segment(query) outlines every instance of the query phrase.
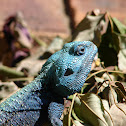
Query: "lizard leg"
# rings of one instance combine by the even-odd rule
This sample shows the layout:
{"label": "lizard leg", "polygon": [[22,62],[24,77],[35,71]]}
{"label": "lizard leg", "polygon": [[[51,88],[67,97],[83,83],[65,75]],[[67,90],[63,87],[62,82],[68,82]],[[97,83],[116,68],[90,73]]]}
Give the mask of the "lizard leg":
{"label": "lizard leg", "polygon": [[49,118],[51,122],[52,125],[55,126],[63,126],[63,123],[60,119],[61,116],[64,109],[64,105],[60,103],[55,102],[51,102],[49,105],[48,110]]}

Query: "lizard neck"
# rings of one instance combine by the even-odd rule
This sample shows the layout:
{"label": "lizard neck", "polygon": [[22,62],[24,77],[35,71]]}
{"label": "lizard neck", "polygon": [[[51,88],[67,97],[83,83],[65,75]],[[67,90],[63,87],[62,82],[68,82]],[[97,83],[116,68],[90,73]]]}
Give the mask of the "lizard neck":
{"label": "lizard neck", "polygon": [[34,90],[39,90],[39,91],[43,90],[47,90],[47,86],[48,80],[41,74],[37,76],[34,81],[31,82],[31,84]]}

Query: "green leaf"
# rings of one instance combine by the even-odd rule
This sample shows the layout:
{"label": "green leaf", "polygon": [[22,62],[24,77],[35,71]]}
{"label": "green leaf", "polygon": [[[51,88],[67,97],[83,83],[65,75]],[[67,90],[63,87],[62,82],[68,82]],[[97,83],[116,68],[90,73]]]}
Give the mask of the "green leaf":
{"label": "green leaf", "polygon": [[100,14],[96,16],[88,14],[87,14],[85,18],[79,23],[74,32],[72,36],[72,41],[87,41],[85,40],[89,41],[93,41],[96,45],[99,45],[100,44],[101,36],[101,32],[103,27],[105,23],[104,22],[105,14]]}
{"label": "green leaf", "polygon": [[101,43],[99,47],[99,56],[102,62],[103,61],[104,61],[104,65],[107,66],[113,66],[118,64],[118,59],[117,55],[119,51],[120,47],[119,49],[119,39],[118,35],[116,35],[113,31],[113,23],[111,23],[112,21],[110,18],[108,25],[106,33],[102,35],[102,39]]}
{"label": "green leaf", "polygon": [[109,104],[107,100],[103,99],[102,98],[102,102],[105,110],[104,113],[104,117],[109,126],[113,126],[113,124],[112,117],[111,117],[109,109],[110,109],[109,106]]}
{"label": "green leaf", "polygon": [[120,50],[118,54],[118,66],[120,70],[126,70],[126,64],[125,66],[126,60],[126,36],[119,36],[120,40]]}
{"label": "green leaf", "polygon": [[114,88],[111,86],[111,90],[109,86],[108,86],[106,87],[105,88],[102,93],[103,100],[104,99],[105,99],[109,101],[109,105],[111,106],[116,103],[118,103],[117,98],[117,94]]}
{"label": "green leaf", "polygon": [[124,103],[119,103],[115,105],[115,103],[110,109],[110,113],[112,117],[114,124],[114,126],[125,126],[126,124],[126,104]]}
{"label": "green leaf", "polygon": [[75,100],[74,109],[77,116],[86,123],[90,124],[94,126],[98,126],[99,125],[104,126],[108,126],[108,125],[103,115],[104,115],[104,108],[100,98],[96,95],[92,93],[88,93],[86,94],[75,98]]}
{"label": "green leaf", "polygon": [[[114,18],[112,18],[113,22],[115,24],[115,28],[116,26],[118,31],[120,34],[126,34],[126,26],[119,21],[118,19]],[[117,29],[113,30],[116,31],[116,30]]]}
{"label": "green leaf", "polygon": [[126,58],[126,26],[119,21],[115,18],[112,18],[112,17],[108,15],[108,20],[109,20],[106,33],[102,35],[102,39],[100,40],[102,40],[99,48],[99,56],[102,62],[103,60],[105,65],[106,66],[111,66],[118,65],[119,69],[122,70],[126,70],[126,64],[125,66]]}

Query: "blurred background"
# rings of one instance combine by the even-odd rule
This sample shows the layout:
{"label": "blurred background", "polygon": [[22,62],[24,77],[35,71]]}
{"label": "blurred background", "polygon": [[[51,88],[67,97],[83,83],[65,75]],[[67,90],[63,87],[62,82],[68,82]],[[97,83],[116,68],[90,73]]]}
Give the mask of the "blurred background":
{"label": "blurred background", "polygon": [[19,11],[22,12],[25,19],[28,25],[27,27],[31,32],[40,37],[50,37],[57,35],[59,35],[65,37],[69,35],[74,29],[77,24],[84,18],[86,13],[94,9],[100,9],[103,13],[107,11],[111,14],[112,17],[116,17],[118,19],[123,23],[126,24],[126,13],[125,15],[126,9],[126,1],[122,0],[50,0],[20,0],[0,0],[0,26],[1,28],[3,24],[5,19],[9,16]]}

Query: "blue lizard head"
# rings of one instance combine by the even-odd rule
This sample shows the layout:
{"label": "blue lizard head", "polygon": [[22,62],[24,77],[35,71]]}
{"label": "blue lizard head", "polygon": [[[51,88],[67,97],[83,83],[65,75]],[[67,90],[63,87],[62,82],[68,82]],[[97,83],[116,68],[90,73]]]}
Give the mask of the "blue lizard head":
{"label": "blue lizard head", "polygon": [[58,94],[62,96],[67,96],[80,91],[86,79],[88,74],[90,71],[93,60],[97,52],[97,48],[92,42],[86,41],[84,41],[80,42],[76,41],[74,42],[68,43],[64,45],[62,49],[51,56],[48,60],[46,64],[50,62],[54,62],[53,63],[51,66],[49,71],[48,72],[48,77],[50,84],[50,89]]}

